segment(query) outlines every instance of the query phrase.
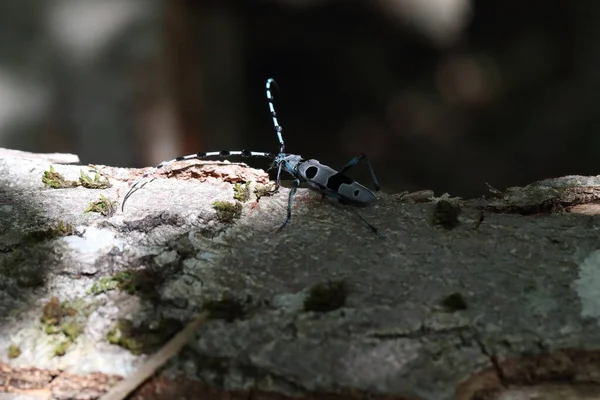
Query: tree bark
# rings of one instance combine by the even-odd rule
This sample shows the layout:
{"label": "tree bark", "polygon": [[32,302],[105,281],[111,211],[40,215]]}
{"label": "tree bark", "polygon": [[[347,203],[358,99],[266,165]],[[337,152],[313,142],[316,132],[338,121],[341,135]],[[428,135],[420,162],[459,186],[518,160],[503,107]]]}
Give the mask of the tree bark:
{"label": "tree bark", "polygon": [[[142,171],[100,166],[54,165],[53,171],[75,185],[54,190],[41,182],[45,171],[51,172],[48,159],[0,150],[0,374],[0,390],[20,398],[75,399],[98,398],[117,381],[132,374],[202,309],[211,315],[174,359],[134,393],[131,398],[290,399],[430,399],[594,398],[600,395],[600,362],[598,324],[600,313],[600,260],[596,203],[600,197],[600,178],[575,176],[552,179],[501,192],[490,187],[486,197],[471,200],[415,194],[380,194],[375,204],[357,211],[385,236],[376,237],[348,207],[322,202],[320,195],[301,188],[296,196],[290,225],[276,233],[285,216],[289,189],[257,199],[254,188],[269,181],[265,172],[231,162],[187,162],[165,167],[120,208],[125,192]],[[89,211],[102,197],[117,203],[104,213]],[[241,202],[241,208],[216,211],[214,201]],[[243,198],[245,183],[250,182],[248,201],[233,200]],[[82,170],[89,178],[79,181]]]}

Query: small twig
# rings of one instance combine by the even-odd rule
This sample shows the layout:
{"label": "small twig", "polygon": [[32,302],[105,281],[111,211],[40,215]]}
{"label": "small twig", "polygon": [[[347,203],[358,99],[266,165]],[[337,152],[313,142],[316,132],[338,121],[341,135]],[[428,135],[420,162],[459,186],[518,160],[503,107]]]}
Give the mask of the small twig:
{"label": "small twig", "polygon": [[209,314],[205,311],[196,316],[191,322],[156,353],[148,359],[146,363],[141,368],[119,383],[106,393],[98,400],[123,400],[132,392],[140,386],[168,361],[180,351],[183,347],[194,335],[198,329],[206,320]]}

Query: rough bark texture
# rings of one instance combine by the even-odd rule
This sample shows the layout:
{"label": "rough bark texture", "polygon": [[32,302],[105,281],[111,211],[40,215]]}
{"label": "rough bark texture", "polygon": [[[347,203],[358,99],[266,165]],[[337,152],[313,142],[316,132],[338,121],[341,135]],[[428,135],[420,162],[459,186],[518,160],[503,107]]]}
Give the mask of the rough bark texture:
{"label": "rough bark texture", "polygon": [[[100,396],[116,381],[133,373],[148,356],[133,353],[152,354],[204,307],[214,317],[202,325],[189,343],[161,372],[140,388],[131,398],[305,399],[595,399],[600,397],[600,245],[595,202],[600,196],[600,177],[569,177],[552,179],[502,193],[490,187],[489,197],[466,201],[444,197],[427,200],[428,194],[380,195],[377,204],[358,211],[386,236],[379,239],[346,207],[332,205],[307,190],[298,190],[291,224],[279,233],[274,231],[284,220],[288,189],[257,201],[254,193],[243,205],[240,218],[226,223],[213,207],[214,200],[233,201],[234,183],[267,182],[266,173],[239,164],[204,162],[177,164],[133,194],[122,212],[119,204],[138,171],[106,167],[54,165],[55,172],[75,182],[84,170],[92,183],[54,190],[41,182],[50,165],[45,159],[4,152],[0,161],[0,391],[0,398],[92,399]],[[84,212],[101,194],[119,206],[104,213]],[[112,187],[92,190],[107,177]],[[305,311],[307,305],[326,311]]]}

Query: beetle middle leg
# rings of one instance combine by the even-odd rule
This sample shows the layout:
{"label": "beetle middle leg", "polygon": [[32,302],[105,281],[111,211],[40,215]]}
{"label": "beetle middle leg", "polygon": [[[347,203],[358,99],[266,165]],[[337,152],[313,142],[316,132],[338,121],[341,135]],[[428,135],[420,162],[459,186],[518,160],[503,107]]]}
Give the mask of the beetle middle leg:
{"label": "beetle middle leg", "polygon": [[367,156],[363,153],[351,159],[348,163],[343,166],[339,172],[342,174],[349,169],[359,163],[363,160],[367,163],[374,185],[376,191],[380,190],[379,182],[375,174],[372,166]]}
{"label": "beetle middle leg", "polygon": [[278,232],[282,230],[289,222],[291,218],[292,208],[295,194],[297,190],[301,183],[299,179],[295,179],[293,185],[293,186],[290,191],[288,199],[287,216],[285,221],[277,230]]}

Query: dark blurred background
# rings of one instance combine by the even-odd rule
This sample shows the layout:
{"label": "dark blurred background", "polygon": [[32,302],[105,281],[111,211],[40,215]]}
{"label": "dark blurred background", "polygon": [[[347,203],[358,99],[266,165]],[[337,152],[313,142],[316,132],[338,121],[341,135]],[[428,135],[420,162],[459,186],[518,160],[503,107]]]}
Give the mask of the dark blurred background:
{"label": "dark blurred background", "polygon": [[[427,189],[463,196],[481,196],[487,182],[500,189],[564,174],[597,174],[600,161],[600,2],[544,0],[254,0],[5,0],[0,3],[0,146],[38,152],[74,152],[86,163],[144,167],[184,154],[223,149],[278,150],[264,91],[265,79],[275,77],[282,91],[274,93],[288,151],[338,167],[360,152],[368,153],[386,192]],[[356,167],[350,174],[370,185],[366,168]],[[252,160],[252,166],[265,167],[265,160]]]}

